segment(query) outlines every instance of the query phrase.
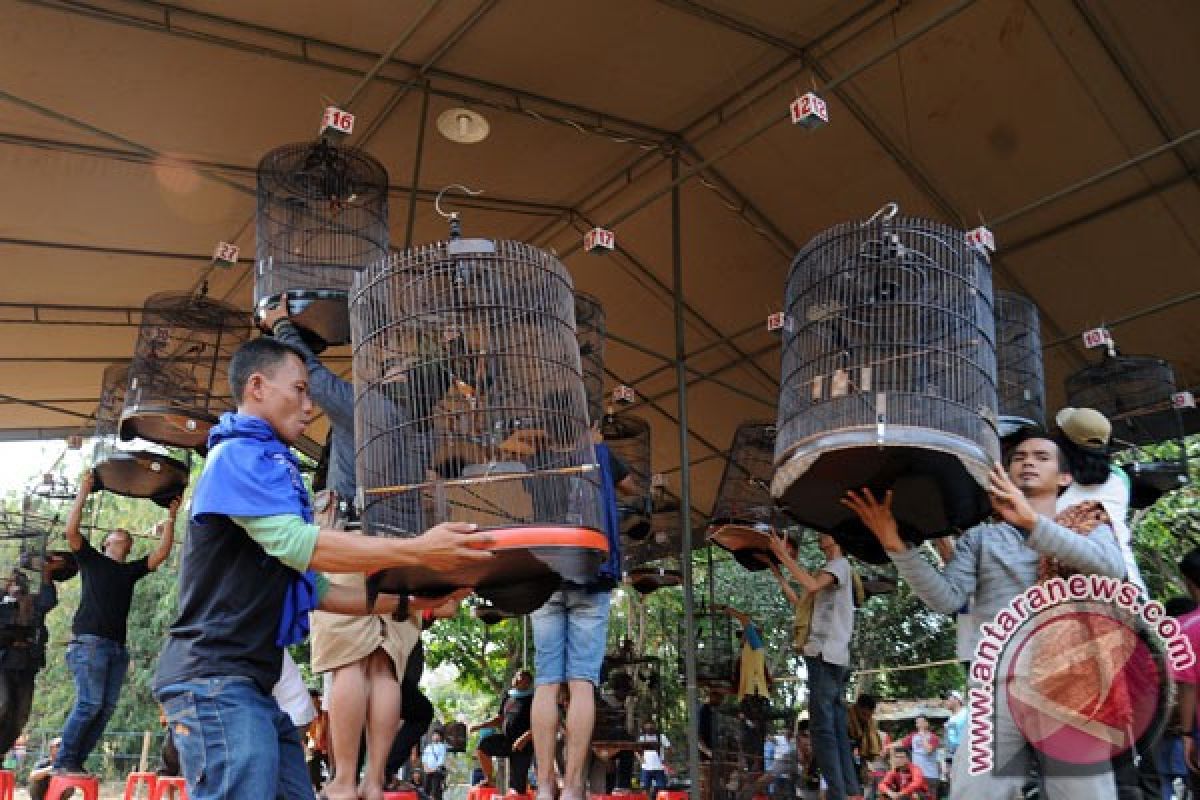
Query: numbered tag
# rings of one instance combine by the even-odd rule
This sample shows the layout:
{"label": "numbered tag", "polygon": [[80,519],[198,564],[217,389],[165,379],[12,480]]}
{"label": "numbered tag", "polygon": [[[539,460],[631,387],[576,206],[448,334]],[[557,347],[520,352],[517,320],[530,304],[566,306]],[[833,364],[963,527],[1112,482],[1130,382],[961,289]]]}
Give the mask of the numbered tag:
{"label": "numbered tag", "polygon": [[794,325],[791,317],[784,312],[776,312],[769,315],[767,319],[767,330],[770,332],[785,331],[790,332],[794,330]]}
{"label": "numbered tag", "polygon": [[828,110],[826,102],[814,92],[808,92],[794,100],[790,105],[791,123],[807,128],[817,128],[829,122]]}
{"label": "numbered tag", "polygon": [[328,106],[324,112],[319,135],[341,137],[350,135],[353,130],[355,116],[334,106]]}
{"label": "numbered tag", "polygon": [[980,226],[965,233],[965,237],[967,244],[986,254],[988,252],[995,252],[995,240],[994,235],[986,226]]}
{"label": "numbered tag", "polygon": [[1091,349],[1099,347],[1110,347],[1112,343],[1111,335],[1106,328],[1100,327],[1085,331],[1082,335],[1083,341],[1085,348]]}
{"label": "numbered tag", "polygon": [[1172,404],[1175,409],[1185,409],[1196,408],[1196,403],[1194,395],[1191,391],[1176,392],[1172,396]]}
{"label": "numbered tag", "polygon": [[240,249],[237,245],[227,242],[221,241],[216,245],[213,255],[213,263],[218,265],[227,267],[235,265],[239,259]]}
{"label": "numbered tag", "polygon": [[614,388],[612,394],[612,399],[614,403],[626,405],[630,404],[636,401],[636,393],[630,386],[621,385]]}
{"label": "numbered tag", "polygon": [[584,237],[584,248],[585,252],[596,254],[601,254],[613,251],[615,248],[615,235],[612,231],[598,227],[587,232]]}

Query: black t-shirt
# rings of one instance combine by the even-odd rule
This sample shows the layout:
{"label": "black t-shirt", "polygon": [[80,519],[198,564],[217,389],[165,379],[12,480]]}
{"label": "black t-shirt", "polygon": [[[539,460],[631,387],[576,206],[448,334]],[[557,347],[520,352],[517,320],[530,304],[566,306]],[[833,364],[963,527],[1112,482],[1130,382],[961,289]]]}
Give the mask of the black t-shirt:
{"label": "black t-shirt", "polygon": [[503,732],[511,742],[531,729],[532,692],[522,696],[508,695],[502,704],[501,711]]}
{"label": "black t-shirt", "polygon": [[179,571],[178,612],[160,655],[153,685],[155,691],[172,684],[204,678],[221,677],[245,677],[251,679],[268,695],[281,676],[282,648],[275,644],[286,593],[297,573],[272,556],[226,515],[206,514],[190,522]]}
{"label": "black t-shirt", "polygon": [[82,580],[81,600],[73,621],[72,632],[76,635],[96,635],[124,645],[126,639],[126,624],[135,583],[149,573],[147,557],[130,562],[118,562],[100,553],[84,538],[82,546],[75,554]]}

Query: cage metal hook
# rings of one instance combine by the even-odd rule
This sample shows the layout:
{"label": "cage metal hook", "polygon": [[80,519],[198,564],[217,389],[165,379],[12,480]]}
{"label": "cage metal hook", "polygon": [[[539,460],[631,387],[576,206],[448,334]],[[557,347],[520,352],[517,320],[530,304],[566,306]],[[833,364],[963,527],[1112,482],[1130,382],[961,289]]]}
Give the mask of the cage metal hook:
{"label": "cage metal hook", "polygon": [[451,184],[442,188],[435,197],[435,210],[439,215],[448,220],[454,220],[458,218],[457,212],[447,212],[442,209],[441,204],[442,197],[449,191],[456,188],[469,196],[476,196],[483,194],[483,190],[474,190],[462,184]]}
{"label": "cage metal hook", "polygon": [[863,223],[863,227],[868,226],[880,220],[888,222],[895,218],[899,210],[898,204],[892,201],[879,208],[874,214]]}

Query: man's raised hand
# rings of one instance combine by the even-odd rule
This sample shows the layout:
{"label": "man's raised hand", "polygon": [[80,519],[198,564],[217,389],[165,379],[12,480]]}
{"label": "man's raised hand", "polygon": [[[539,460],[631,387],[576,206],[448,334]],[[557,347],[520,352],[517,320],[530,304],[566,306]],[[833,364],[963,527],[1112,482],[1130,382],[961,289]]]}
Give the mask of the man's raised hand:
{"label": "man's raised hand", "polygon": [[1037,522],[1038,516],[1020,489],[1011,479],[1001,464],[994,464],[989,474],[989,493],[994,511],[1010,524],[1025,531],[1032,531]]}
{"label": "man's raised hand", "polygon": [[899,552],[904,550],[905,546],[899,535],[898,525],[892,510],[893,492],[888,489],[881,504],[869,489],[865,487],[859,491],[850,490],[840,499],[841,504],[851,509],[871,532],[885,549],[890,552]]}

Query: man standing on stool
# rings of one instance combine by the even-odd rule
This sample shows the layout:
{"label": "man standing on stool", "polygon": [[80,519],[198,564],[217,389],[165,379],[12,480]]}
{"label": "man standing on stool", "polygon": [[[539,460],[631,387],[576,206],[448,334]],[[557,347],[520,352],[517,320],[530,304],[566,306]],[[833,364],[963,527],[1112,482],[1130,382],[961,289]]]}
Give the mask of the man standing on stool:
{"label": "man standing on stool", "polygon": [[165,524],[161,525],[159,546],[149,555],[131,562],[126,561],[132,546],[132,537],[127,530],[116,528],[105,537],[103,553],[98,552],[82,534],[80,528],[85,503],[94,486],[94,477],[90,470],[80,479],[80,488],[67,520],[66,533],[70,548],[75,554],[82,582],[81,598],[72,626],[73,636],[66,653],[67,662],[73,674],[76,688],[76,700],[62,731],[62,743],[54,764],[56,772],[83,773],[86,760],[98,743],[117,704],[129,661],[125,645],[127,620],[135,584],[165,561],[173,544],[175,520],[179,507],[179,499],[172,501]]}

